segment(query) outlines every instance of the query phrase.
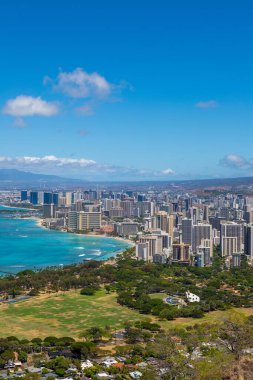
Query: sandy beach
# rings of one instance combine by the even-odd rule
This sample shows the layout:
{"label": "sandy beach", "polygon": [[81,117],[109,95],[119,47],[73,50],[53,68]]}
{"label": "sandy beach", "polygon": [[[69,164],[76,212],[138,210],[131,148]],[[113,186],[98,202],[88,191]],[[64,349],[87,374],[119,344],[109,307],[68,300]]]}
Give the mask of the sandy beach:
{"label": "sandy beach", "polygon": [[[97,234],[95,233],[81,234],[69,232],[66,230],[58,230],[58,232],[67,233],[69,233],[80,236],[85,236],[89,237],[102,238],[114,239],[128,244],[132,247],[134,247],[137,245],[133,241],[129,239],[125,239],[121,237],[115,236],[110,236],[106,234]],[[38,226],[41,228],[48,229],[47,227],[43,225],[44,219],[42,219],[38,217],[30,216],[32,217],[19,218],[22,219],[31,219],[35,221],[37,226]],[[118,253],[119,254],[123,253],[123,251]]]}
{"label": "sandy beach", "polygon": [[[66,230],[56,230],[59,232],[66,233],[70,233],[75,235],[84,237],[101,238],[112,239],[126,243],[131,247],[135,247],[136,244],[131,240],[129,239],[125,239],[121,237],[114,236],[110,236],[106,234],[97,234],[95,233],[81,234],[69,232]],[[34,221],[38,227],[49,230],[49,228],[44,225],[43,224],[45,220],[36,216],[27,216],[23,217],[15,218],[17,219],[29,219]],[[116,261],[115,260],[111,258],[104,261],[107,263],[113,263]],[[124,250],[117,252],[117,256],[123,254],[125,250]]]}

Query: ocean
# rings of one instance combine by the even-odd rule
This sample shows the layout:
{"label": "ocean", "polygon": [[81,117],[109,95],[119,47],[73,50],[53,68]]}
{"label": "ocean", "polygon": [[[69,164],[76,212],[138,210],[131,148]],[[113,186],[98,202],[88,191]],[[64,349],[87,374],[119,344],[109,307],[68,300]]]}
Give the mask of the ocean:
{"label": "ocean", "polygon": [[[85,259],[104,260],[115,255],[130,246],[126,243],[112,238],[96,237],[80,235],[50,230],[38,226],[35,220],[29,219],[14,219],[10,213],[0,214],[0,274],[15,273],[27,269],[38,269],[51,266],[58,266],[82,262]],[[1,205],[0,209],[4,209]]]}

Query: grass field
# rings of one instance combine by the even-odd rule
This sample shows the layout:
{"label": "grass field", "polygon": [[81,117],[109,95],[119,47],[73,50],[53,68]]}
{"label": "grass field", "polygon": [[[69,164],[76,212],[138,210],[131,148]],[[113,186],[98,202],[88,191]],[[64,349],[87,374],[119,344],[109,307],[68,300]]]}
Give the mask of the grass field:
{"label": "grass field", "polygon": [[[19,338],[24,338],[31,339],[35,337],[45,337],[51,335],[59,337],[62,336],[70,336],[74,338],[78,338],[80,333],[90,326],[98,326],[103,327],[107,325],[111,326],[115,330],[120,329],[126,321],[133,321],[147,318],[147,315],[142,315],[135,311],[119,305],[116,301],[116,294],[107,294],[103,289],[92,296],[84,296],[80,295],[79,291],[70,291],[63,294],[54,294],[44,295],[14,304],[0,304],[0,337],[5,337],[13,335]],[[185,318],[179,318],[173,321],[158,321],[163,328],[175,327],[191,325],[205,322],[216,323],[231,315],[239,314],[244,315],[253,315],[253,308],[243,309],[242,308],[223,311],[216,311],[206,314],[204,318],[199,319]]]}
{"label": "grass field", "polygon": [[204,323],[208,323],[212,324],[216,323],[220,323],[227,319],[231,317],[238,316],[246,317],[252,315],[253,315],[253,308],[233,308],[228,310],[224,311],[219,310],[210,312],[205,314],[203,318],[199,319],[189,318],[178,318],[172,321],[165,321],[167,322],[161,321],[159,322],[163,328],[168,328],[168,327],[172,328],[179,327],[185,327],[196,324]]}
{"label": "grass field", "polygon": [[153,298],[163,300],[167,297],[167,294],[165,293],[153,293],[149,294],[150,298],[155,299]]}
{"label": "grass field", "polygon": [[77,338],[82,331],[91,326],[99,326],[103,327],[109,325],[116,329],[121,328],[126,321],[132,321],[146,318],[139,313],[117,304],[115,294],[107,294],[102,289],[93,296],[84,296],[80,295],[79,291],[72,291],[61,294],[44,295],[14,304],[6,305],[0,305],[0,336],[4,337],[12,335],[22,338],[45,337],[51,335],[58,336],[69,336]]}

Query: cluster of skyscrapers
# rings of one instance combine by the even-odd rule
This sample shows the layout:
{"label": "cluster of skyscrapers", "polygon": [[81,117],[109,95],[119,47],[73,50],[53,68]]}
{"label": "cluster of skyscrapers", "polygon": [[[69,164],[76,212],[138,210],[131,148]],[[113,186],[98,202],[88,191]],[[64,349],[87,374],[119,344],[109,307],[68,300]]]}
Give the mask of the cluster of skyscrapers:
{"label": "cluster of skyscrapers", "polygon": [[209,266],[212,262],[215,249],[224,258],[227,266],[239,266],[243,254],[250,264],[253,260],[253,197],[230,193],[218,195],[197,195],[180,192],[149,190],[142,192],[127,190],[116,191],[104,190],[86,190],[61,192],[25,190],[20,193],[21,202],[29,203],[35,206],[40,205],[43,210],[43,217],[50,228],[65,229],[69,231],[83,233],[91,231],[97,231],[113,235],[131,238],[136,242],[136,258],[147,261],[169,263],[179,263],[187,265]]}

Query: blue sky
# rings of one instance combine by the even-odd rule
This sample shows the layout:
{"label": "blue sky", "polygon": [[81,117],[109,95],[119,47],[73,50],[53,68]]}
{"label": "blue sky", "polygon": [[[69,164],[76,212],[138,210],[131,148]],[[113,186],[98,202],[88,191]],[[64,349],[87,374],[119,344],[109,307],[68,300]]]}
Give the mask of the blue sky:
{"label": "blue sky", "polygon": [[50,0],[37,1],[2,0],[0,4],[0,36],[1,58],[0,62],[1,104],[0,127],[0,168],[11,168],[91,179],[111,180],[122,179],[165,179],[231,177],[253,175],[252,129],[253,113],[253,5],[251,1],[215,0],[209,1],[133,0],[92,0]]}

